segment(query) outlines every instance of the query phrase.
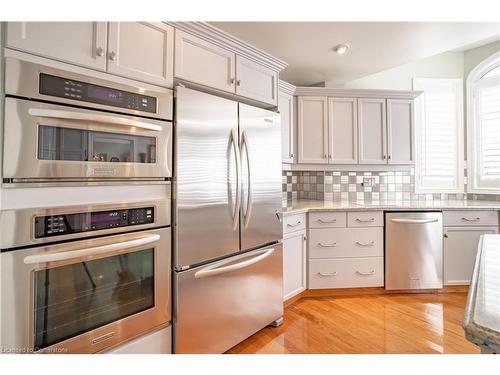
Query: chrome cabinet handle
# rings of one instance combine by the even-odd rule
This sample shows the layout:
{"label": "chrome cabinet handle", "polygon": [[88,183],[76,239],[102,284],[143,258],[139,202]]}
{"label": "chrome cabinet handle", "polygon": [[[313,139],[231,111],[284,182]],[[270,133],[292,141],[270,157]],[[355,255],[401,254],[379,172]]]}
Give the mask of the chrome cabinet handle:
{"label": "chrome cabinet handle", "polygon": [[236,84],[237,86],[241,86],[241,80],[236,80]]}
{"label": "chrome cabinet handle", "polygon": [[141,246],[159,241],[161,235],[155,234],[132,240],[105,245],[82,249],[62,252],[41,254],[27,256],[23,259],[25,264],[35,264],[60,261],[64,260],[81,259],[86,257],[93,256],[116,251],[130,249],[136,247]]}
{"label": "chrome cabinet handle", "polygon": [[318,242],[317,244],[318,246],[327,248],[328,247],[336,247],[337,245],[337,243],[325,244]]}
{"label": "chrome cabinet handle", "polygon": [[238,226],[239,213],[241,206],[241,178],[240,173],[241,175],[240,164],[241,164],[240,157],[240,152],[238,144],[238,137],[236,129],[231,129],[230,140],[233,146],[233,150],[235,155],[236,173],[236,202],[233,214],[233,230],[237,230]]}
{"label": "chrome cabinet handle", "polygon": [[112,61],[116,61],[117,57],[117,56],[116,52],[112,51],[111,53],[110,51],[109,58]]}
{"label": "chrome cabinet handle", "polygon": [[356,218],[355,221],[363,223],[370,222],[374,222],[375,218],[363,219]]}
{"label": "chrome cabinet handle", "polygon": [[292,154],[291,152],[290,157],[293,158],[294,156],[293,152]]}
{"label": "chrome cabinet handle", "polygon": [[234,78],[230,78],[230,83],[233,84],[235,83],[235,79]]}
{"label": "chrome cabinet handle", "polygon": [[317,274],[324,277],[337,276],[337,272],[328,273],[318,272]]}
{"label": "chrome cabinet handle", "polygon": [[383,160],[387,159],[386,158],[386,155],[383,155]]}
{"label": "chrome cabinet handle", "polygon": [[369,246],[374,246],[374,241],[371,241],[366,243],[362,243],[358,241],[355,242],[355,243],[360,246],[368,247]]}
{"label": "chrome cabinet handle", "polygon": [[375,274],[375,270],[372,270],[367,273],[364,273],[358,270],[355,272],[360,275],[367,276]]}
{"label": "chrome cabinet handle", "polygon": [[462,217],[461,219],[465,221],[472,222],[476,221],[480,221],[480,217],[470,218]]}
{"label": "chrome cabinet handle", "polygon": [[388,155],[388,159],[390,160],[391,159],[391,155]]}
{"label": "chrome cabinet handle", "polygon": [[274,253],[275,249],[271,248],[265,252],[250,259],[242,262],[219,268],[218,266],[234,261],[232,259],[228,259],[214,265],[209,266],[204,269],[200,270],[195,273],[194,277],[198,279],[222,274],[241,269],[262,261],[270,256]]}
{"label": "chrome cabinet handle", "polygon": [[301,221],[299,221],[295,224],[287,224],[287,227],[296,227],[300,225],[301,225]]}
{"label": "chrome cabinet handle", "polygon": [[[249,224],[251,218],[253,201],[252,184],[252,179],[250,153],[250,149],[247,132],[243,130],[241,137],[241,153],[243,153],[243,149],[245,149],[247,164],[247,180],[248,184],[247,197],[246,209],[244,213],[244,225],[246,229]],[[243,156],[242,154],[239,159],[242,160]]]}
{"label": "chrome cabinet handle", "polygon": [[121,125],[134,127],[156,131],[161,131],[162,127],[159,125],[149,123],[137,120],[121,117],[114,115],[97,114],[84,112],[78,112],[59,110],[55,110],[36,108],[31,108],[27,111],[31,116],[47,118],[67,119],[71,120],[88,121],[98,122],[115,125]]}
{"label": "chrome cabinet handle", "polygon": [[318,222],[323,223],[334,223],[338,220],[336,219],[329,220],[317,219],[317,220]]}
{"label": "chrome cabinet handle", "polygon": [[100,47],[96,49],[96,55],[100,57],[104,56],[104,49]]}

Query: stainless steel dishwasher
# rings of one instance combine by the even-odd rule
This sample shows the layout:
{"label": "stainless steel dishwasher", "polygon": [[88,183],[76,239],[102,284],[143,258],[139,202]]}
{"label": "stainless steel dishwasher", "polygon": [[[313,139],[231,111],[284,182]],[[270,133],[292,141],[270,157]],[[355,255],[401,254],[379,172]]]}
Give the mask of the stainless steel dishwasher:
{"label": "stainless steel dishwasher", "polygon": [[392,212],[385,214],[385,287],[388,290],[417,289],[437,289],[442,288],[443,272],[443,243],[442,212]]}

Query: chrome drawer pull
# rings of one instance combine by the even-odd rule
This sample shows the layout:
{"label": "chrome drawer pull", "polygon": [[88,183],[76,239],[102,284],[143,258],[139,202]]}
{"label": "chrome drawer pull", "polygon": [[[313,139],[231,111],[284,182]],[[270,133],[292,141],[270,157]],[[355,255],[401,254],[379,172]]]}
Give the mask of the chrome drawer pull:
{"label": "chrome drawer pull", "polygon": [[357,218],[356,217],[356,221],[359,222],[363,223],[368,222],[374,222],[375,218],[370,218],[365,220]]}
{"label": "chrome drawer pull", "polygon": [[371,241],[366,243],[362,243],[358,241],[354,242],[359,246],[374,246],[374,241]]}
{"label": "chrome drawer pull", "polygon": [[477,221],[481,220],[480,219],[480,217],[470,218],[462,217],[462,220],[470,222]]}
{"label": "chrome drawer pull", "polygon": [[301,225],[301,221],[299,221],[295,224],[287,224],[288,227],[296,227],[300,225]]}
{"label": "chrome drawer pull", "polygon": [[371,270],[370,272],[366,273],[361,272],[357,270],[356,273],[360,275],[367,276],[375,274],[375,270]]}
{"label": "chrome drawer pull", "polygon": [[317,245],[321,247],[336,247],[337,243],[325,244],[318,242],[318,244]]}
{"label": "chrome drawer pull", "polygon": [[318,276],[319,275],[324,277],[337,276],[337,272],[328,273],[318,272]]}
{"label": "chrome drawer pull", "polygon": [[329,220],[317,219],[317,220],[318,222],[323,223],[334,223],[338,220],[336,219]]}

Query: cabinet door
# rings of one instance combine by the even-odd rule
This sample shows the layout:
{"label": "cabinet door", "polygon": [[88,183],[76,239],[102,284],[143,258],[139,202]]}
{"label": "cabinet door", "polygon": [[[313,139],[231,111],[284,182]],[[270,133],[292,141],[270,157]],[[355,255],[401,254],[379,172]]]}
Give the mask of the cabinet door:
{"label": "cabinet door", "polygon": [[284,301],[298,294],[302,291],[306,289],[306,242],[305,231],[301,231],[288,234],[283,241],[283,287]]}
{"label": "cabinet door", "polygon": [[108,60],[108,72],[121,76],[167,87],[172,87],[173,81],[173,40],[174,28],[160,22],[109,22],[109,33]]}
{"label": "cabinet door", "polygon": [[8,22],[7,27],[6,46],[15,49],[73,64],[94,69],[105,71],[106,67],[106,56],[107,26],[106,22]]}
{"label": "cabinet door", "polygon": [[413,100],[403,100],[387,99],[387,156],[388,164],[410,164],[414,163],[414,147],[413,116]]}
{"label": "cabinet door", "polygon": [[444,285],[467,285],[470,283],[478,247],[479,239],[482,234],[488,234],[497,233],[496,227],[454,228],[450,227],[444,229]]}
{"label": "cabinet door", "polygon": [[232,93],[235,93],[235,55],[234,53],[179,30],[175,30],[175,48],[174,71],[175,77],[213,88]]}
{"label": "cabinet door", "polygon": [[307,163],[328,164],[328,122],[327,97],[304,96],[298,98],[298,163]]}
{"label": "cabinet door", "polygon": [[357,164],[358,158],[357,119],[357,98],[329,98],[329,161],[333,164]]}
{"label": "cabinet door", "polygon": [[273,70],[244,57],[236,55],[236,94],[262,102],[276,106],[278,102],[278,72]]}
{"label": "cabinet door", "polygon": [[386,164],[386,106],[385,99],[367,99],[358,99],[359,149],[359,164]]}
{"label": "cabinet door", "polygon": [[282,148],[282,161],[285,163],[293,163],[294,155],[294,139],[293,116],[293,96],[282,92],[280,92],[279,95],[278,106],[281,117]]}

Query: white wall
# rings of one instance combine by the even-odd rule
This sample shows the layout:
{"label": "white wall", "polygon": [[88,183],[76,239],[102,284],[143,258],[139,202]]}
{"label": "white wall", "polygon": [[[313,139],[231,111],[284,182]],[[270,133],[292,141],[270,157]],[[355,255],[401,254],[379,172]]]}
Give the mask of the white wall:
{"label": "white wall", "polygon": [[500,40],[486,45],[464,51],[464,80],[466,80],[471,70],[475,67],[482,61],[486,58],[494,54],[495,53],[500,51]]}

